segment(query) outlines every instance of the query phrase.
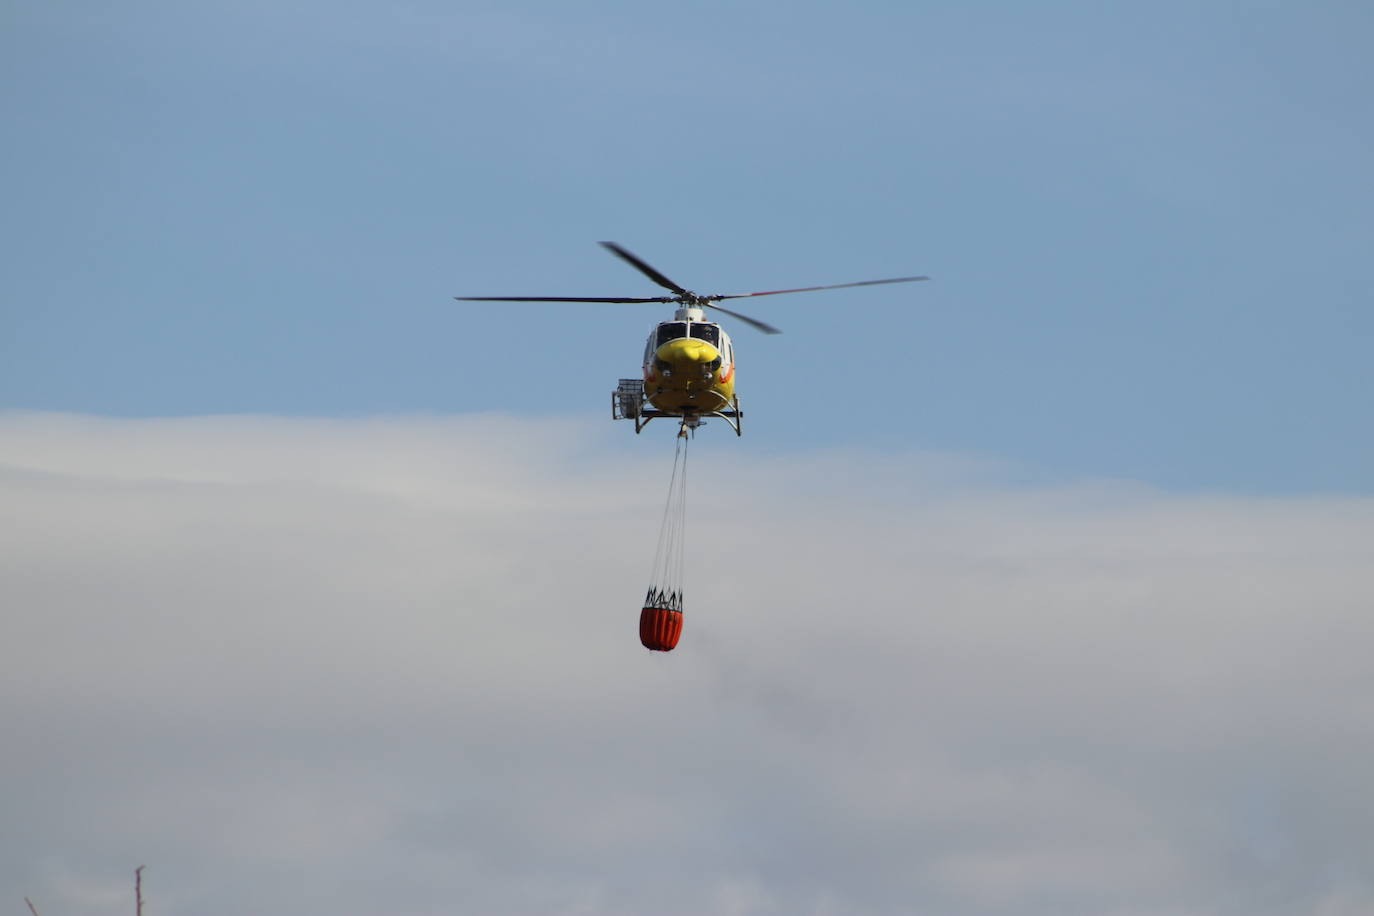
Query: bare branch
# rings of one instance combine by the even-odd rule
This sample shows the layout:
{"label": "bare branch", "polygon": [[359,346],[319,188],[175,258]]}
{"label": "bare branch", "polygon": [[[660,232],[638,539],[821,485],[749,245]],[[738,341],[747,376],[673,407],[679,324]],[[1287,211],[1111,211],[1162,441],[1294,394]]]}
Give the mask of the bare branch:
{"label": "bare branch", "polygon": [[143,916],[143,899],[141,887],[141,873],[147,866],[139,866],[135,871],[136,912],[136,916]]}
{"label": "bare branch", "polygon": [[24,900],[30,911],[33,916],[39,916],[39,915],[34,905],[28,897],[25,897]]}

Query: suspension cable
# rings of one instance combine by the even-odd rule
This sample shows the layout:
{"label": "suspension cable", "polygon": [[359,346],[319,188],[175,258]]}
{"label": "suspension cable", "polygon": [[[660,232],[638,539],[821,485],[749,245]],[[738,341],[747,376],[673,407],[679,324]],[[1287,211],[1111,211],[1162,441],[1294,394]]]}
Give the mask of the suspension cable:
{"label": "suspension cable", "polygon": [[683,585],[685,578],[685,541],[687,462],[688,438],[679,437],[676,445],[672,475],[663,515],[653,564],[651,581],[646,599],[646,605],[658,602],[670,604],[677,610],[682,610]]}

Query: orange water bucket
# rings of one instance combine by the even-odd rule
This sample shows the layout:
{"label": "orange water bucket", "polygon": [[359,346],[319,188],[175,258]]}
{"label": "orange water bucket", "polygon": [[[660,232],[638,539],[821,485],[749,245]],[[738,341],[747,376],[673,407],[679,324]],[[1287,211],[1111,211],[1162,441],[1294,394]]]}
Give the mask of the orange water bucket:
{"label": "orange water bucket", "polygon": [[671,651],[678,643],[683,627],[683,615],[681,611],[655,607],[643,607],[640,620],[640,636],[642,644],[647,648],[654,651]]}

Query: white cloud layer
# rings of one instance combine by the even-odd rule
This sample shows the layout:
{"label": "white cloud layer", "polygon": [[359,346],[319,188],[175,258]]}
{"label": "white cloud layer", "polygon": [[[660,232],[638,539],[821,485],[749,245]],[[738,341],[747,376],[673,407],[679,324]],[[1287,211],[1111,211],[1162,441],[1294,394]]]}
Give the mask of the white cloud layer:
{"label": "white cloud layer", "polygon": [[1374,499],[1177,496],[1121,483],[1032,488],[997,482],[995,470],[956,457],[827,453],[767,457],[713,428],[693,445],[687,621],[680,649],[666,656],[641,649],[635,630],[670,460],[668,434],[627,444],[570,419],[520,420],[490,416],[323,421],[243,417],[130,421],[14,412],[0,415],[0,780],[0,887],[60,916],[127,912],[134,866],[144,864],[149,916],[525,913],[1360,914],[1374,911],[1374,619]]}

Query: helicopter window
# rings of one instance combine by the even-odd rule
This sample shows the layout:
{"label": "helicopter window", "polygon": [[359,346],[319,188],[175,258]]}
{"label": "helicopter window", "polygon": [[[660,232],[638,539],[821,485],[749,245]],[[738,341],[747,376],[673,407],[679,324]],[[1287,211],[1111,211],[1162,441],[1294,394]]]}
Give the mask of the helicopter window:
{"label": "helicopter window", "polygon": [[693,323],[690,328],[692,337],[704,340],[714,346],[719,346],[719,329],[717,325],[709,324]]}
{"label": "helicopter window", "polygon": [[688,336],[686,323],[682,322],[673,322],[658,325],[655,347],[660,346],[668,341]]}

